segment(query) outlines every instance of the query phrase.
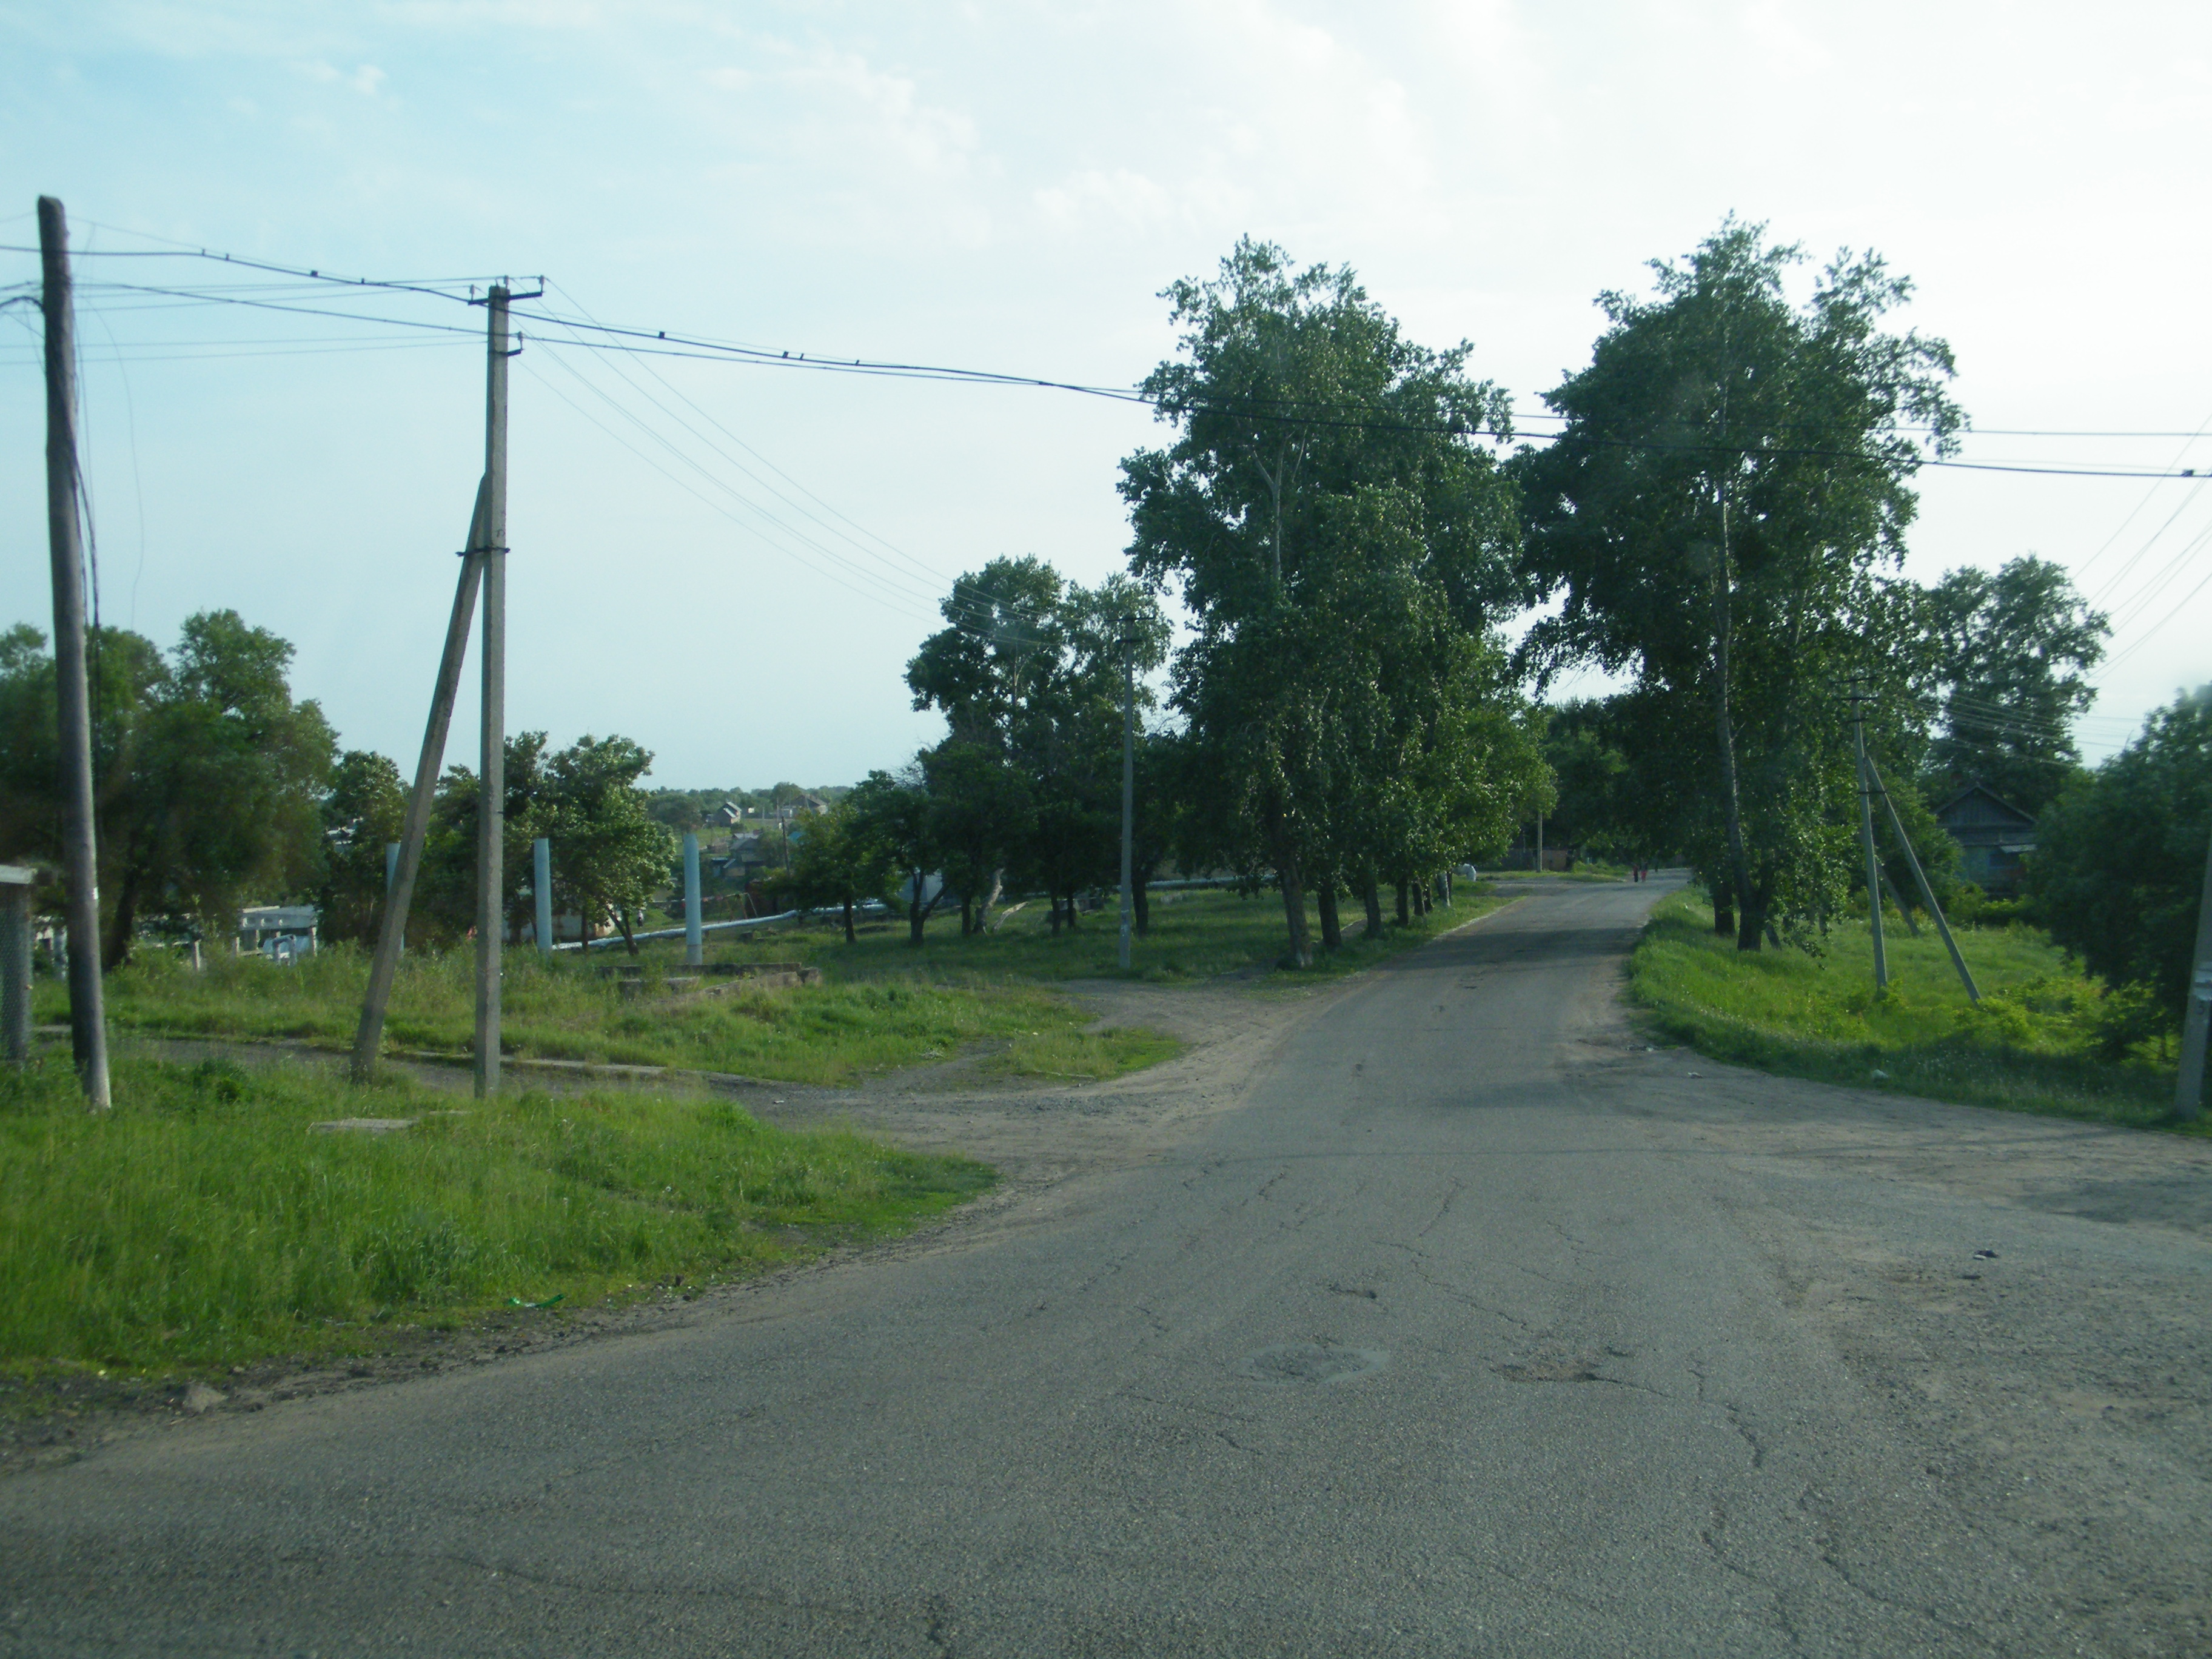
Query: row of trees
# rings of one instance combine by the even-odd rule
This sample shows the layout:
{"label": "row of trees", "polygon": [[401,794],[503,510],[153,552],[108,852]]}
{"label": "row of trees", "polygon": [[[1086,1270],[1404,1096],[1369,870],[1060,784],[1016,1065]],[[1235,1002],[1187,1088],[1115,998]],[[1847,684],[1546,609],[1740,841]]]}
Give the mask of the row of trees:
{"label": "row of trees", "polygon": [[[1871,744],[1887,781],[1905,787],[1896,794],[1922,864],[1940,879],[1957,864],[1958,853],[1929,811],[1977,781],[2033,816],[2085,775],[2071,724],[2094,697],[2086,674],[2102,658],[2108,623],[2081,599],[2062,567],[2028,555],[1991,572],[1960,568],[1927,589],[1899,576],[1886,582],[1885,631],[1865,641],[1901,692],[1872,708]],[[1661,689],[1644,684],[1615,696],[1559,703],[1549,709],[1544,752],[1559,785],[1553,819],[1554,841],[1580,846],[1594,855],[1638,860],[1695,841],[1703,732],[1687,747],[1665,739],[1684,708]],[[1827,810],[1849,809],[1856,776],[1846,756],[1840,773],[1826,781]],[[1829,690],[1828,723],[1841,727],[1849,719],[1849,675]],[[1899,854],[1894,878],[1902,891],[1910,882]]]}
{"label": "row of trees", "polygon": [[[219,938],[230,934],[242,905],[284,897],[319,903],[325,938],[334,940],[368,938],[385,887],[385,846],[401,836],[406,792],[397,766],[382,754],[341,750],[317,702],[293,699],[289,679],[293,647],[274,634],[223,610],[189,617],[169,653],[130,630],[99,628],[88,638],[104,966],[125,962],[143,930]],[[524,915],[532,836],[556,838],[556,905],[593,921],[639,910],[666,884],[675,838],[647,815],[640,781],[652,757],[627,738],[586,738],[553,753],[542,732],[523,732],[506,745],[508,913]],[[0,845],[13,858],[59,861],[55,671],[43,635],[21,625],[0,635]],[[466,768],[452,767],[440,781],[410,935],[427,944],[459,939],[473,923],[477,780]]]}
{"label": "row of trees", "polygon": [[[566,749],[551,751],[544,732],[525,732],[506,738],[503,811],[503,908],[512,928],[519,929],[532,911],[531,842],[542,836],[554,842],[552,901],[556,912],[579,915],[587,940],[601,921],[611,919],[629,938],[635,917],[667,885],[677,845],[676,834],[650,815],[639,781],[650,767],[652,755],[628,738],[585,736]],[[407,788],[395,763],[380,753],[356,750],[339,757],[323,799],[324,875],[314,889],[326,939],[371,940],[384,889],[386,847],[401,837]],[[409,925],[410,938],[441,945],[462,939],[474,925],[480,786],[474,771],[456,764],[439,779]]]}
{"label": "row of trees", "polygon": [[[957,583],[906,675],[917,707],[943,713],[948,735],[900,773],[875,772],[808,834],[793,872],[801,896],[821,903],[898,887],[917,939],[927,909],[921,876],[942,870],[969,932],[1006,884],[1048,895],[1054,926],[1074,921],[1078,892],[1112,884],[1117,872],[1125,694],[1137,708],[1133,860],[1141,930],[1146,884],[1164,862],[1280,888],[1291,960],[1311,961],[1307,902],[1316,898],[1323,949],[1341,945],[1340,898],[1360,902],[1370,933],[1384,927],[1382,890],[1394,888],[1401,919],[1449,866],[1504,844],[1522,815],[1549,800],[1539,713],[1525,697],[1496,622],[1527,598],[1514,486],[1479,438],[1510,431],[1504,393],[1467,374],[1468,346],[1437,351],[1412,343],[1345,269],[1294,269],[1279,248],[1246,240],[1211,281],[1179,283],[1167,291],[1182,347],[1145,385],[1174,442],[1127,457],[1121,484],[1135,532],[1130,573],[1086,590],[1035,558],[999,559]],[[1174,592],[1191,621],[1191,638],[1173,654],[1160,600]],[[1145,677],[1167,666],[1167,708],[1157,710]]]}

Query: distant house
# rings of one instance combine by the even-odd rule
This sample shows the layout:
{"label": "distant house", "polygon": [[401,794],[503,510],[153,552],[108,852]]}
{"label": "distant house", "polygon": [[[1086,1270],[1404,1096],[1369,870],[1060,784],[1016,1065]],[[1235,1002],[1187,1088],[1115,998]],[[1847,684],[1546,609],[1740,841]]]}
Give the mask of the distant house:
{"label": "distant house", "polygon": [[1935,817],[1962,849],[1960,876],[1992,894],[2011,893],[2020,886],[2025,855],[2035,850],[2036,818],[2004,800],[1978,781],[1937,808]]}
{"label": "distant house", "polygon": [[726,800],[708,815],[708,822],[724,827],[732,827],[742,823],[744,816],[743,809],[731,801]]}
{"label": "distant house", "polygon": [[251,906],[240,911],[238,935],[240,948],[264,953],[288,966],[297,956],[311,954],[317,949],[320,915],[317,906]]}
{"label": "distant house", "polygon": [[791,812],[793,816],[821,813],[828,810],[830,803],[820,796],[810,792],[801,793],[792,805]]}
{"label": "distant house", "polygon": [[745,832],[731,836],[725,854],[711,863],[712,872],[719,878],[734,872],[744,872],[765,866],[767,860],[761,845],[761,835],[757,832]]}

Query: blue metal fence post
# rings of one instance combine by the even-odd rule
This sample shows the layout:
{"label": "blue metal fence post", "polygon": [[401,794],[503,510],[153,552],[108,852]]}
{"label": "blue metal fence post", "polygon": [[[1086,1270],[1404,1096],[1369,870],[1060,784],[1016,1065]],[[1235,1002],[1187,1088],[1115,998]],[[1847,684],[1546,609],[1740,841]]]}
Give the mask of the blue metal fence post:
{"label": "blue metal fence post", "polygon": [[683,839],[684,896],[685,963],[689,966],[701,966],[703,963],[702,898],[700,888],[699,843],[696,833],[685,831]]}
{"label": "blue metal fence post", "polygon": [[550,957],[553,945],[553,913],[549,837],[541,837],[534,839],[532,848],[532,877],[537,942],[540,955]]}

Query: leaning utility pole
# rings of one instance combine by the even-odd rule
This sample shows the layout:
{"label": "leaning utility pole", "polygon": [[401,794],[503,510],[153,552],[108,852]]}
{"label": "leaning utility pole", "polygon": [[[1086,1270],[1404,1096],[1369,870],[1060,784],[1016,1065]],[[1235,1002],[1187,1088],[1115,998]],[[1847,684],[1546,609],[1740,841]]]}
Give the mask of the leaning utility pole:
{"label": "leaning utility pole", "polygon": [[2212,846],[2208,846],[2207,861],[2190,979],[2188,982],[2175,1103],[2175,1116],[2185,1121],[2197,1118],[2203,1108],[2208,1042],[2208,1026],[2212,1026]]}
{"label": "leaning utility pole", "polygon": [[479,1098],[496,1096],[500,1086],[503,929],[505,559],[507,553],[507,438],[509,289],[496,284],[489,292],[488,364],[483,568],[480,793],[478,823],[476,1013],[474,1039],[474,1092]]}
{"label": "leaning utility pole", "polygon": [[418,875],[437,779],[441,772],[451,717],[484,564],[486,489],[480,482],[426,730],[397,860],[387,866],[392,871],[349,1071],[355,1082],[368,1082],[380,1050],[382,1027],[402,949],[411,894]]}
{"label": "leaning utility pole", "polygon": [[73,301],[64,208],[58,199],[40,196],[37,204],[42,264],[47,430],[46,471],[66,892],[70,1027],[74,1059],[90,1109],[100,1112],[111,1105],[102,997],[95,825],[86,652],[85,579],[78,498],[81,480],[76,440]]}
{"label": "leaning utility pole", "polygon": [[1125,972],[1132,967],[1133,775],[1133,634],[1125,632],[1121,641],[1125,660],[1124,744],[1121,811],[1120,908],[1118,965]]}
{"label": "leaning utility pole", "polygon": [[1863,732],[1863,705],[1871,696],[1855,687],[1849,698],[1852,706],[1855,742],[1858,764],[1861,820],[1875,969],[1878,992],[1886,989],[1888,981],[1881,914],[1881,872],[1874,836],[1870,781],[1871,770],[1866,752]]}
{"label": "leaning utility pole", "polygon": [[[1972,1003],[1979,1004],[1978,989],[1966,963],[1894,804],[1871,760],[1861,744],[1862,789],[1869,787],[1881,796],[1887,813],[1924,902]],[[1910,912],[1899,899],[1899,908],[1910,925]]]}

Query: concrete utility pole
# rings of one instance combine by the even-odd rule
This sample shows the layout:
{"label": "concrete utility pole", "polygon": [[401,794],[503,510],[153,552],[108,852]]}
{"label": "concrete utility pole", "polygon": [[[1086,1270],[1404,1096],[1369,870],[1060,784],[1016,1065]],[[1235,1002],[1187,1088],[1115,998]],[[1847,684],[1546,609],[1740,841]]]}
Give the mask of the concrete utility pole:
{"label": "concrete utility pole", "polygon": [[2187,989],[2174,1115],[2184,1121],[2195,1120],[2202,1112],[2208,1047],[2208,1026],[2212,1026],[2212,845],[2208,845],[2206,872],[2203,886],[2191,973]]}
{"label": "concrete utility pole", "polygon": [[700,883],[699,842],[696,832],[685,831],[681,841],[684,887],[684,916],[685,964],[695,968],[703,964],[702,907]]}
{"label": "concrete utility pole", "polygon": [[418,875],[437,779],[441,769],[449,725],[483,569],[487,490],[480,482],[406,819],[394,879],[386,896],[350,1067],[355,1082],[369,1080],[380,1049],[381,1030],[401,951],[412,890]]}
{"label": "concrete utility pole", "polygon": [[[393,842],[386,844],[386,904],[390,904],[390,897],[397,884],[402,847],[402,842]],[[404,918],[399,949],[404,952]]]}
{"label": "concrete utility pole", "polygon": [[1852,706],[1855,741],[1859,770],[1861,817],[1875,969],[1878,990],[1885,990],[1888,982],[1881,912],[1881,874],[1874,837],[1870,780],[1872,774],[1864,744],[1863,708],[1869,696],[1855,689],[1849,697]]}
{"label": "concrete utility pole", "polygon": [[80,467],[76,441],[73,297],[64,207],[57,198],[40,197],[37,205],[42,263],[46,416],[46,476],[52,577],[69,950],[67,968],[73,1055],[90,1110],[107,1110],[111,1103],[101,981],[94,805],[86,653],[85,575],[79,513]]}
{"label": "concrete utility pole", "polygon": [[507,547],[507,497],[509,289],[497,284],[489,289],[489,306],[483,629],[480,788],[478,822],[476,1012],[474,1042],[474,1092],[478,1098],[494,1097],[500,1090],[503,929],[505,583]]}
{"label": "concrete utility pole", "polygon": [[1124,739],[1122,787],[1118,966],[1126,972],[1132,967],[1132,937],[1133,910],[1133,635],[1125,635],[1122,641],[1125,658]]}
{"label": "concrete utility pole", "polygon": [[[1972,1001],[1978,1004],[1978,991],[1910,840],[1888,792],[1883,786],[1870,758],[1865,756],[1862,744],[1863,788],[1869,787],[1881,795],[1890,823],[1915,878],[1918,889]],[[1899,908],[1910,921],[1909,913],[1900,900]]]}
{"label": "concrete utility pole", "polygon": [[537,837],[532,844],[532,884],[534,902],[536,941],[540,955],[550,958],[552,952],[554,927],[549,837]]}

